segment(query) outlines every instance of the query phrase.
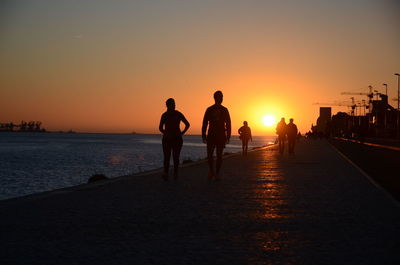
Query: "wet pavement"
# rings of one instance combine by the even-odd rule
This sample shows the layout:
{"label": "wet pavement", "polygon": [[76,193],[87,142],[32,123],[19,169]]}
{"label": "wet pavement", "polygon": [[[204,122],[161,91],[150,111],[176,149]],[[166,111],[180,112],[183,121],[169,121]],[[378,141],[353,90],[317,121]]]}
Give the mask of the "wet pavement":
{"label": "wet pavement", "polygon": [[223,166],[223,179],[219,182],[207,181],[207,165],[203,163],[182,168],[180,180],[162,181],[159,173],[118,179],[107,183],[80,187],[7,201],[0,201],[0,264],[400,264],[398,243],[400,234],[400,210],[399,206],[342,157],[325,141],[303,141],[297,147],[296,156],[279,155],[275,147],[250,153],[247,157],[236,156],[225,158]]}

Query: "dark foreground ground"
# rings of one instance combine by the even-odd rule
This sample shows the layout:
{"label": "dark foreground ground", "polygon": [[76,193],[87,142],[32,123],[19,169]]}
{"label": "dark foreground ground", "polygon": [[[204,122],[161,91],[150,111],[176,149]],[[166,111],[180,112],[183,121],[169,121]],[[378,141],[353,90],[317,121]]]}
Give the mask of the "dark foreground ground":
{"label": "dark foreground ground", "polygon": [[273,148],[253,152],[247,157],[231,157],[224,160],[224,174],[221,182],[206,181],[207,167],[204,163],[182,169],[179,181],[163,182],[158,174],[128,177],[93,185],[0,202],[0,264],[7,264],[335,264],[399,264],[400,213],[398,204],[369,182],[367,178],[341,157],[329,143],[323,141],[302,141],[298,146],[296,156],[281,155]]}
{"label": "dark foreground ground", "polygon": [[352,161],[363,170],[394,197],[400,202],[400,151],[393,150],[356,143],[337,139],[335,139],[330,142]]}

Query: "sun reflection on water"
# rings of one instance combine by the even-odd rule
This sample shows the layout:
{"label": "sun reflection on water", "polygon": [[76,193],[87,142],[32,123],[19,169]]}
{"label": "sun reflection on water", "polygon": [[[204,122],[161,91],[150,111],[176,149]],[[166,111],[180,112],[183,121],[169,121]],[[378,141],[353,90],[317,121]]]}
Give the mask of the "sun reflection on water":
{"label": "sun reflection on water", "polygon": [[118,165],[120,164],[125,160],[124,157],[123,157],[119,155],[113,155],[108,158],[108,162],[113,165]]}

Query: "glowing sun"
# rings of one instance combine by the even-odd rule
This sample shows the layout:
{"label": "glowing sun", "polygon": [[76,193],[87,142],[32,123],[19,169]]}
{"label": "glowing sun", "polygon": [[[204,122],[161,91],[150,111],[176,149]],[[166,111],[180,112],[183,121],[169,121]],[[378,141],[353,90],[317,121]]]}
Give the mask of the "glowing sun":
{"label": "glowing sun", "polygon": [[269,114],[265,115],[262,119],[263,124],[266,126],[270,127],[274,125],[276,121],[275,117],[272,115]]}

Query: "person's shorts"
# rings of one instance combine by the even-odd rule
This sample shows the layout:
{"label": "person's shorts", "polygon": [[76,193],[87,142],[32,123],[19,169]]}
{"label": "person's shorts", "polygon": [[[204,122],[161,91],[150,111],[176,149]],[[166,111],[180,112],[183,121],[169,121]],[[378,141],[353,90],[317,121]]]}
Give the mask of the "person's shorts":
{"label": "person's shorts", "polygon": [[226,139],[226,135],[210,136],[211,135],[207,136],[207,146],[214,147],[220,147],[225,148]]}
{"label": "person's shorts", "polygon": [[162,144],[164,148],[171,148],[175,149],[176,148],[181,148],[183,144],[183,140],[181,136],[177,136],[173,137],[169,136],[164,136],[162,140]]}
{"label": "person's shorts", "polygon": [[240,138],[242,142],[248,142],[250,139],[251,138],[247,136],[243,136]]}

